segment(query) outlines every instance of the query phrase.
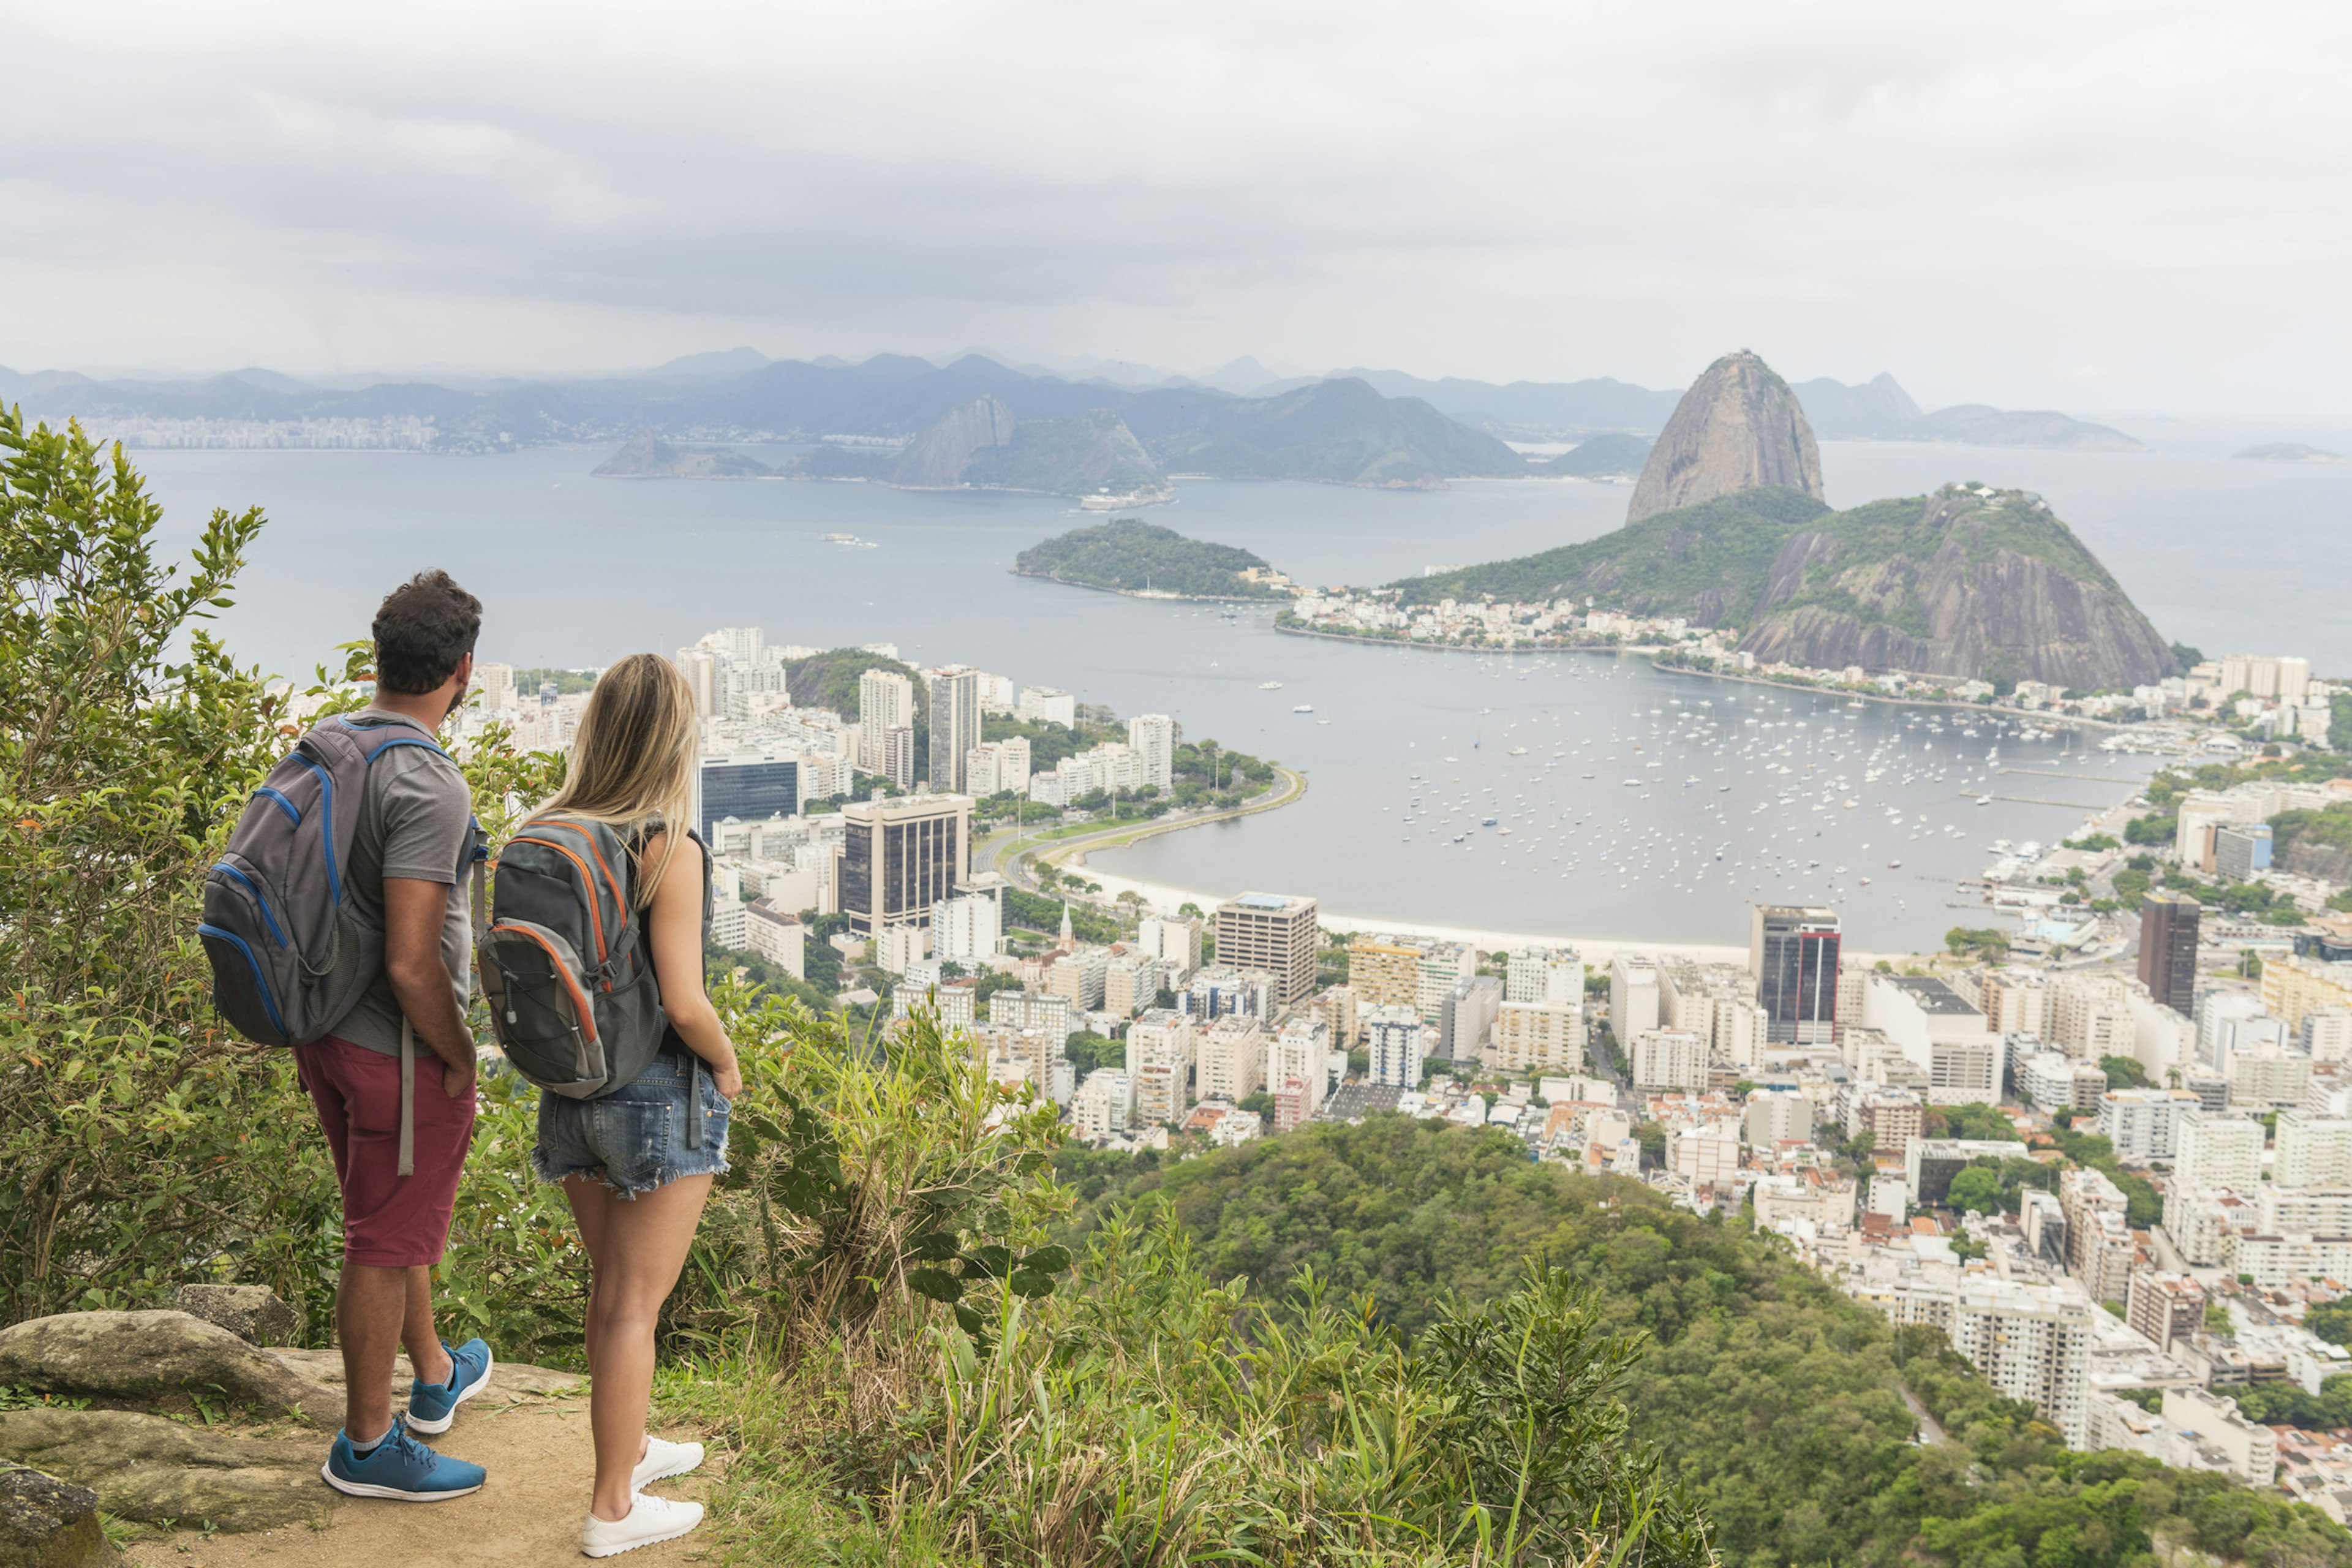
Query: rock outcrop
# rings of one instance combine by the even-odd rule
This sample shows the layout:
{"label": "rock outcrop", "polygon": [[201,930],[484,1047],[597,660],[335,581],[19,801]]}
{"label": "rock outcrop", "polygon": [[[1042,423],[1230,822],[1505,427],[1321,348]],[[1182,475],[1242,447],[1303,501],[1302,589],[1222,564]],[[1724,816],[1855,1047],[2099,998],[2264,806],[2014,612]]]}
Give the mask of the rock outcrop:
{"label": "rock outcrop", "polygon": [[2021,492],[1950,485],[1925,500],[1885,501],[1833,515],[1785,539],[1774,559],[1740,647],[1761,660],[1833,668],[1853,666],[1969,678],[2006,677],[2086,689],[2128,689],[2176,672],[2169,646],[2109,575],[2039,499]]}
{"label": "rock outcrop", "polygon": [[185,1284],[176,1293],[175,1300],[179,1310],[227,1330],[247,1342],[258,1346],[289,1345],[300,1337],[301,1319],[292,1307],[264,1285]]}
{"label": "rock outcrop", "polygon": [[1821,500],[1824,495],[1816,440],[1792,389],[1756,354],[1745,350],[1717,359],[1696,382],[1678,405],[1643,467],[1629,506],[1627,524],[1749,489],[1779,487]]}
{"label": "rock outcrop", "polygon": [[1016,422],[1012,406],[992,395],[983,395],[950,410],[907,447],[890,470],[889,483],[907,488],[945,488],[961,485],[976,454],[987,449],[1013,444]]}
{"label": "rock outcrop", "polygon": [[0,1331],[0,1384],[19,1384],[49,1392],[136,1401],[155,1401],[197,1390],[212,1390],[233,1403],[331,1426],[341,1415],[341,1394],[297,1369],[287,1359],[252,1345],[223,1327],[177,1310],[76,1312],[27,1321]]}
{"label": "rock outcrop", "polygon": [[0,1454],[94,1490],[99,1506],[116,1516],[148,1522],[198,1520],[225,1531],[244,1531],[323,1520],[335,1495],[319,1483],[320,1437],[292,1437],[190,1426],[160,1415],[129,1411],[37,1408],[0,1413]]}
{"label": "rock outcrop", "polygon": [[0,1465],[0,1568],[93,1568],[117,1560],[98,1517],[99,1498],[94,1491],[34,1470]]}

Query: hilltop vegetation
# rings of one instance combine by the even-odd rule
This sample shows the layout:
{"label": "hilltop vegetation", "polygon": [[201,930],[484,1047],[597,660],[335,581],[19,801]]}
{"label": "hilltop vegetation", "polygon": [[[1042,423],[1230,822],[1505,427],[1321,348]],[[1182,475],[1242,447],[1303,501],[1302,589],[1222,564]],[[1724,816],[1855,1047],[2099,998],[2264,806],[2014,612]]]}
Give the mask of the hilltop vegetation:
{"label": "hilltop vegetation", "polygon": [[[2174,1471],[2137,1455],[2070,1453],[2029,1409],[1997,1394],[1930,1330],[1895,1330],[1739,1222],[1692,1215],[1637,1183],[1531,1163],[1514,1137],[1385,1115],[1354,1127],[1328,1123],[1169,1166],[1089,1166],[1084,1173],[1103,1184],[1085,1214],[1098,1225],[1129,1205],[1169,1214],[1191,1235],[1204,1274],[1269,1289],[1307,1269],[1336,1295],[1368,1297],[1381,1321],[1412,1340],[1443,1320],[1449,1299],[1483,1302],[1510,1290],[1523,1259],[1543,1258],[1593,1292],[1602,1321],[1640,1330],[1652,1343],[1625,1383],[1632,1436],[1654,1442],[1715,1531],[1715,1544],[1730,1568],[1799,1568],[1814,1564],[2147,1564],[2158,1542],[2248,1563],[2352,1563],[2352,1537],[2315,1511],[2217,1475]],[[1948,1446],[1915,1447],[1906,1385],[1956,1440]]]}
{"label": "hilltop vegetation", "polygon": [[1277,586],[1242,578],[1241,572],[1269,570],[1264,559],[1241,548],[1185,538],[1170,529],[1132,519],[1120,519],[1075,530],[1024,551],[1016,559],[1015,573],[1079,585],[1126,592],[1150,591],[1199,598],[1287,598]]}
{"label": "hilltop vegetation", "polygon": [[1538,554],[1393,584],[1405,604],[1486,595],[1526,602],[1568,595],[1635,614],[1685,616],[1698,626],[1738,628],[1740,647],[1762,659],[1834,668],[1849,665],[1994,679],[2033,679],[2084,689],[2127,688],[2174,671],[2174,654],[2104,566],[2038,497],[1956,484],[1928,496],[1875,501],[1841,512],[1795,490],[1762,487],[1643,519],[1597,539]]}

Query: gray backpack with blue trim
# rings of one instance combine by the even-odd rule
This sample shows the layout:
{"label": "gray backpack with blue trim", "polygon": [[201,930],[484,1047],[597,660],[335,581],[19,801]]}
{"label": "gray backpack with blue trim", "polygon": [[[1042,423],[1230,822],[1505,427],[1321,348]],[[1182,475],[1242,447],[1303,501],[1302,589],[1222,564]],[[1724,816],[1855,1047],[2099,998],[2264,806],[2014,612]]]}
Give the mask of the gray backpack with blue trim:
{"label": "gray backpack with blue trim", "polygon": [[[359,725],[337,715],[314,726],[274,768],[249,800],[220,860],[206,874],[199,936],[212,965],[215,1007],[241,1035],[258,1043],[292,1046],[320,1039],[349,1014],[383,965],[383,933],[379,921],[360,909],[342,876],[353,843],[370,766],[381,755],[401,745],[441,749],[421,726],[406,722]],[[477,832],[476,861],[485,856]]]}

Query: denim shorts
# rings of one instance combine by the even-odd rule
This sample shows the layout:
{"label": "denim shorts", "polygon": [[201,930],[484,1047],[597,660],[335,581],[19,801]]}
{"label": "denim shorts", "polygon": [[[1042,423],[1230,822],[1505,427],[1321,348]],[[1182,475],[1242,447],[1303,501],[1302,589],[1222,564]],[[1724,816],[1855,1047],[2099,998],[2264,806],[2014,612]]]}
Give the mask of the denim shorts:
{"label": "denim shorts", "polygon": [[[583,1101],[541,1090],[532,1169],[541,1179],[555,1183],[575,1175],[593,1176],[625,1197],[634,1197],[686,1176],[725,1173],[729,1102],[719,1095],[709,1070],[693,1071],[695,1064],[667,1050],[657,1056],[636,1079],[609,1095]],[[698,1115],[701,1121],[700,1147],[688,1147],[688,1117]]]}

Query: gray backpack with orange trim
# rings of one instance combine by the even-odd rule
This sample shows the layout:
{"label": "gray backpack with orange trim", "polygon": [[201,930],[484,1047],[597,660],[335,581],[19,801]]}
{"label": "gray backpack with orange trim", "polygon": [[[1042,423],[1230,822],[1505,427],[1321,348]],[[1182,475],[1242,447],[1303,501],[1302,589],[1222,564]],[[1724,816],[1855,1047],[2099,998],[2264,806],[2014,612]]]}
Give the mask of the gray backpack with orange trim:
{"label": "gray backpack with orange trim", "polygon": [[642,918],[634,901],[635,864],[620,835],[604,824],[559,815],[536,817],[524,824],[496,859],[491,920],[477,943],[479,972],[494,1032],[509,1064],[526,1079],[560,1096],[597,1099],[633,1082],[662,1048],[667,1026]]}

